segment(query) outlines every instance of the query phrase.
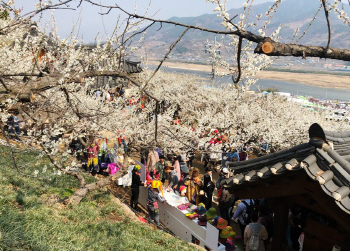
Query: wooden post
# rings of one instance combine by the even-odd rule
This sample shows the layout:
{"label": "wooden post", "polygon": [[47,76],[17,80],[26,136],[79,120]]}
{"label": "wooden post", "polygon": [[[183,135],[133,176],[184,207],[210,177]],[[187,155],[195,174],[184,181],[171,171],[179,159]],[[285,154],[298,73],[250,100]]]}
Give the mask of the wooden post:
{"label": "wooden post", "polygon": [[274,200],[275,208],[275,213],[274,217],[275,221],[274,226],[273,237],[271,250],[281,250],[282,245],[287,242],[286,241],[286,236],[288,224],[288,222],[289,206],[286,197],[281,197],[283,198],[277,198]]}

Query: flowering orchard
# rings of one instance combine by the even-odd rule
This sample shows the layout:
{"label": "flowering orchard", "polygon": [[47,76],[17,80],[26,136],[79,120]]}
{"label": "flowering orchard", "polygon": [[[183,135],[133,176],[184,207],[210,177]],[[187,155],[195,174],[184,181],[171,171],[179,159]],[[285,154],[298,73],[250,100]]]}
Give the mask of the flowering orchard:
{"label": "flowering orchard", "polygon": [[[70,202],[78,204],[87,192],[109,184],[115,178],[121,176],[123,172],[87,185],[83,174],[72,169],[78,165],[69,147],[72,140],[80,139],[85,148],[97,138],[106,137],[100,132],[111,132],[114,137],[121,134],[127,139],[129,151],[159,146],[169,152],[186,151],[190,149],[201,150],[210,140],[209,132],[214,128],[226,136],[228,143],[241,144],[251,142],[253,148],[259,149],[258,141],[262,138],[269,142],[273,152],[306,141],[308,127],[313,123],[317,122],[329,130],[347,130],[346,126],[325,121],[323,114],[306,110],[277,96],[250,95],[244,92],[256,81],[255,74],[271,63],[272,58],[265,53],[254,53],[253,47],[267,40],[274,43],[278,35],[279,29],[269,37],[264,37],[264,30],[269,22],[269,18],[256,35],[245,30],[257,24],[248,20],[249,12],[252,2],[248,0],[244,5],[244,10],[238,20],[230,19],[225,8],[225,1],[210,1],[218,5],[214,10],[222,20],[224,28],[219,34],[225,34],[230,37],[236,60],[234,64],[228,64],[223,57],[211,57],[219,60],[215,65],[224,66],[233,76],[233,86],[217,87],[207,87],[207,81],[191,76],[171,74],[160,71],[154,72],[147,70],[137,74],[126,74],[125,69],[125,58],[134,53],[141,48],[145,29],[140,27],[153,19],[127,12],[119,6],[105,6],[89,1],[83,1],[107,10],[113,8],[128,14],[129,18],[125,21],[119,21],[114,31],[104,43],[100,42],[94,48],[87,50],[76,38],[64,39],[57,37],[55,27],[47,26],[47,30],[40,31],[30,19],[41,12],[63,7],[74,1],[38,1],[35,11],[20,15],[21,10],[13,8],[12,1],[1,1],[0,10],[0,47],[1,119],[5,124],[9,115],[8,111],[16,106],[19,111],[22,125],[26,128],[20,136],[22,143],[26,148],[39,150],[50,159],[51,163],[60,172],[74,176],[81,182],[81,187]],[[107,102],[91,93],[99,76],[124,79],[129,82],[128,92]],[[280,1],[276,1],[266,15],[270,18],[277,9]],[[180,123],[173,123],[174,113],[178,113],[181,119]],[[215,145],[211,150],[217,152],[221,151],[221,145]],[[145,106],[141,108],[140,100],[146,96]],[[109,88],[108,84],[101,89],[106,93]],[[189,29],[200,29],[182,24]],[[347,20],[346,16],[343,12],[340,16]],[[135,42],[136,34],[141,34]],[[249,42],[242,44],[243,38]],[[40,175],[36,170],[34,176]],[[133,98],[136,102],[130,103]]]}

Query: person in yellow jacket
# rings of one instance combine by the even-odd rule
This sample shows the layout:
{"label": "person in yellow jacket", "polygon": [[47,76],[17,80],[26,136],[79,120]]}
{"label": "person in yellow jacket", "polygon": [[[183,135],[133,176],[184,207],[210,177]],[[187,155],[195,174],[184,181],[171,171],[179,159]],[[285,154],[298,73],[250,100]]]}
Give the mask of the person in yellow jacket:
{"label": "person in yellow jacket", "polygon": [[202,189],[202,182],[199,177],[199,170],[196,168],[194,168],[191,176],[188,180],[184,182],[184,185],[187,186],[187,191],[186,196],[191,203],[198,205],[200,201],[200,192]]}

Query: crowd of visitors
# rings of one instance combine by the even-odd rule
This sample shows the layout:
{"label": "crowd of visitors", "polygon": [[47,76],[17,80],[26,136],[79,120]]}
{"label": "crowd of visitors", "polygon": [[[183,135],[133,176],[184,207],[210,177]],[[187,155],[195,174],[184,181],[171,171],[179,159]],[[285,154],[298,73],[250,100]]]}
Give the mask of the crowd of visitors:
{"label": "crowd of visitors", "polygon": [[[217,169],[220,160],[212,150],[213,145],[220,145],[226,161],[235,162],[248,160],[249,144],[237,146],[228,142],[226,134],[221,134],[216,128],[210,132],[211,138],[205,151],[203,170],[193,166],[195,150],[183,151],[177,154],[163,155],[160,149],[153,149],[149,150],[146,158],[142,161],[146,168],[147,174],[145,183],[141,181],[141,165],[135,165],[132,171],[131,193],[130,205],[134,210],[138,210],[138,203],[141,185],[148,188],[147,208],[150,222],[154,221],[157,227],[161,229],[159,218],[159,208],[158,203],[165,201],[162,188],[173,192],[188,199],[190,204],[196,206],[196,214],[203,213],[197,224],[203,224],[209,221],[220,230],[220,242],[226,246],[228,250],[233,250],[232,238],[239,237],[232,229],[233,224],[239,224],[241,238],[246,246],[246,250],[264,250],[268,239],[272,237],[273,221],[273,214],[266,204],[247,199],[240,199],[231,194],[224,181],[230,177],[230,170],[225,167]],[[104,138],[94,140],[86,151],[86,161],[82,164],[91,175],[102,174],[113,174],[118,170],[116,149],[126,152],[128,147],[125,137],[120,132],[112,148],[107,147],[108,140]],[[11,138],[19,141],[20,130],[18,114],[14,111],[8,119],[6,128]],[[290,241],[294,245],[297,229],[292,225],[296,223],[295,217],[291,220],[290,235]],[[172,121],[173,125],[180,125],[181,121],[178,112]],[[107,103],[114,98],[113,92],[104,94]],[[73,143],[72,149],[83,148],[79,142]],[[219,178],[215,181],[213,177],[213,172],[219,172]],[[262,141],[264,150],[268,150],[268,144]],[[96,97],[102,98],[102,94],[96,91]],[[217,194],[217,200],[213,201],[215,190]],[[132,100],[129,106],[138,103]],[[217,217],[216,206],[220,216]]]}
{"label": "crowd of visitors", "polygon": [[[231,171],[228,167],[214,168],[212,164],[196,163],[196,167],[193,167],[194,151],[182,152],[177,154],[163,155],[161,149],[151,149],[143,160],[146,171],[146,181],[142,182],[140,177],[141,165],[135,165],[132,172],[131,194],[130,205],[134,210],[138,210],[138,203],[141,185],[148,188],[147,208],[150,222],[154,221],[156,226],[161,229],[159,218],[159,204],[165,201],[163,188],[180,196],[186,197],[190,204],[195,206],[199,225],[209,221],[211,216],[216,216],[211,219],[211,224],[215,225],[220,231],[220,242],[227,247],[226,250],[234,250],[232,240],[237,241],[241,240],[244,244],[246,250],[266,250],[273,235],[274,220],[273,215],[273,206],[268,204],[266,199],[255,200],[235,197],[228,188],[225,181],[231,177]],[[105,167],[104,162],[113,162],[114,155],[112,155],[106,146],[108,139],[100,139],[91,144],[88,150],[87,170],[93,174],[103,171]],[[298,247],[298,239],[300,231],[296,209],[291,211],[287,238],[293,248]],[[245,145],[239,150],[230,148],[227,156],[230,161],[244,161],[248,159],[249,145]],[[122,135],[115,145],[116,149],[123,148]],[[199,214],[197,210],[205,212],[206,219]],[[213,178],[213,172],[218,172],[217,179]],[[232,228],[236,229],[240,232],[235,233]]]}
{"label": "crowd of visitors", "polygon": [[[154,219],[156,224],[160,229],[158,210],[157,211],[158,201],[163,201],[161,188],[174,192],[180,196],[185,196],[192,205],[196,206],[198,212],[204,209],[209,214],[215,210],[215,216],[212,223],[220,230],[220,239],[223,244],[232,248],[232,243],[227,243],[228,235],[232,230],[232,226],[238,224],[241,233],[236,235],[239,240],[240,237],[246,246],[246,250],[265,250],[269,240],[272,236],[273,222],[273,211],[269,208],[264,199],[260,200],[240,199],[231,194],[224,180],[231,178],[231,171],[225,167],[220,169],[218,180],[213,180],[213,173],[218,170],[207,164],[203,170],[190,164],[190,153],[182,153],[164,156],[159,149],[154,149],[149,151],[145,163],[147,174],[147,182],[149,189],[148,201],[149,223]],[[135,209],[135,203],[134,199],[139,197],[133,194],[137,190],[139,186],[146,185],[141,183],[138,175],[133,175],[132,187],[138,187],[132,188],[133,193],[131,204]],[[231,151],[231,160],[238,161],[243,161],[249,158],[236,151]],[[214,201],[213,196],[215,191],[217,191],[217,200]],[[199,216],[199,222],[205,222],[204,218]],[[216,206],[219,213],[219,218],[215,219],[217,217]],[[139,166],[135,165],[137,171]],[[255,249],[254,245],[260,248]],[[246,149],[241,152],[245,153]]]}
{"label": "crowd of visitors", "polygon": [[[141,161],[146,167],[147,174],[145,183],[141,181],[141,165],[135,165],[132,171],[131,194],[130,205],[133,209],[138,210],[138,203],[141,185],[148,188],[147,207],[150,222],[154,221],[157,227],[161,229],[159,218],[159,202],[164,202],[163,188],[187,198],[190,204],[196,206],[196,212],[199,216],[198,224],[205,224],[209,221],[220,230],[220,242],[226,246],[228,250],[233,250],[233,239],[241,239],[244,243],[247,250],[255,250],[264,251],[268,246],[269,240],[273,235],[274,218],[272,208],[265,199],[257,200],[238,198],[232,194],[226,185],[225,180],[230,178],[231,172],[223,163],[227,161],[232,162],[245,161],[249,159],[250,147],[249,143],[238,145],[228,141],[229,135],[221,132],[217,128],[209,131],[203,131],[200,137],[211,136],[206,145],[202,147],[203,154],[202,158],[204,163],[201,171],[202,163],[194,167],[193,162],[196,152],[192,149],[166,155],[159,149],[141,149]],[[124,135],[120,132],[113,147],[114,151],[107,147],[108,140],[103,138],[93,141],[86,151],[86,161],[82,164],[91,175],[100,174],[114,174],[118,169],[115,150],[128,151],[128,145]],[[301,232],[300,222],[301,214],[299,208],[292,208],[289,214],[287,239],[293,250],[298,248],[298,238]],[[8,118],[5,128],[11,138],[21,142],[20,121],[18,117],[18,111],[13,110]],[[101,93],[100,89],[95,92],[96,98],[107,103],[124,94],[124,90],[121,88]],[[138,106],[143,110],[147,101],[144,95],[138,101],[133,95],[130,99],[125,101],[125,106]],[[170,124],[181,126],[180,107],[177,108]],[[259,146],[264,153],[269,151],[269,143],[261,137]],[[231,227],[238,224],[241,235],[236,234]],[[72,144],[74,149],[83,148],[78,141]],[[219,154],[213,150],[218,145],[221,150]],[[218,172],[218,179],[213,179],[213,172]],[[213,197],[217,194],[216,201]]]}
{"label": "crowd of visitors", "polygon": [[[235,162],[249,160],[250,144],[238,145],[228,143],[226,134],[220,134],[216,128],[210,132],[211,138],[204,150],[203,169],[194,166],[193,162],[195,155],[195,150],[183,151],[177,154],[163,155],[160,149],[152,149],[147,151],[147,156],[140,159],[146,167],[147,177],[145,182],[141,182],[141,165],[135,165],[132,171],[131,193],[130,205],[134,210],[138,210],[138,203],[141,185],[148,188],[147,208],[150,222],[154,221],[157,227],[161,229],[159,218],[159,208],[158,203],[165,201],[162,188],[171,191],[181,196],[186,197],[191,205],[195,205],[197,214],[205,212],[202,216],[199,215],[198,224],[205,224],[209,221],[220,230],[220,242],[226,246],[226,250],[234,250],[233,240],[242,240],[247,250],[255,250],[264,251],[269,245],[269,240],[273,235],[273,211],[263,198],[259,201],[250,199],[238,198],[231,194],[224,181],[230,178],[230,170],[226,167],[216,168],[226,161]],[[87,161],[82,164],[91,175],[99,174],[114,174],[118,169],[116,149],[126,153],[128,146],[125,138],[120,132],[111,150],[107,146],[108,140],[104,138],[94,140],[84,153]],[[298,210],[293,208],[290,214],[287,237],[290,246],[294,249],[298,248],[298,238],[301,232]],[[20,141],[20,121],[17,116],[19,112],[13,111],[9,117],[5,128],[9,134],[10,138]],[[220,145],[223,153],[223,163],[212,150],[213,145]],[[270,146],[265,140],[260,139],[261,149],[266,152]],[[84,147],[78,142],[72,142],[72,148],[76,150]],[[180,118],[177,114],[172,123],[176,125],[180,125]],[[239,225],[240,235],[235,233],[232,228],[235,224]],[[217,171],[219,177],[215,180],[212,173]],[[113,98],[109,93],[105,95],[107,101]],[[218,198],[214,200],[214,193]],[[220,216],[217,216],[217,208]]]}

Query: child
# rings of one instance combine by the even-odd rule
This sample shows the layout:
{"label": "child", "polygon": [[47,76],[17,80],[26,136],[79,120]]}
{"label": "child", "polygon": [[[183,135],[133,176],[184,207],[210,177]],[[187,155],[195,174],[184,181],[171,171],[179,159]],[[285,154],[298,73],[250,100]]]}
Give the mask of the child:
{"label": "child", "polygon": [[97,143],[95,142],[94,141],[88,149],[88,164],[87,162],[88,171],[93,174],[95,174],[99,171],[98,162],[98,157],[99,147]]}
{"label": "child", "polygon": [[161,182],[157,180],[153,180],[150,186],[148,186],[148,194],[147,207],[149,215],[149,223],[151,223],[153,217],[158,229],[162,229],[161,228],[159,220],[159,210],[158,201],[163,202],[166,200],[160,195],[159,190],[158,190],[161,185]]}
{"label": "child", "polygon": [[186,196],[187,188],[186,186],[182,185],[182,187],[181,185],[179,189],[180,195],[181,197],[185,197]]}

